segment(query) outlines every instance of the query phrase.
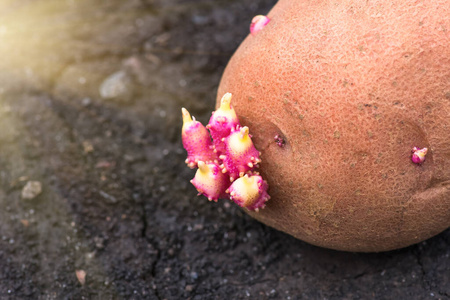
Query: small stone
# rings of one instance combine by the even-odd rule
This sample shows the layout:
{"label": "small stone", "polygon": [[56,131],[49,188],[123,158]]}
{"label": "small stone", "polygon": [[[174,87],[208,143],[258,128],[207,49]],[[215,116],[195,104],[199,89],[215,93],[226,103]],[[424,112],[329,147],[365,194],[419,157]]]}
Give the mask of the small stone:
{"label": "small stone", "polygon": [[94,147],[93,147],[92,143],[91,143],[88,141],[83,141],[83,144],[82,142],[84,153],[90,153],[94,151]]}
{"label": "small stone", "polygon": [[83,270],[76,270],[76,276],[81,285],[84,285],[85,284],[86,272]]}
{"label": "small stone", "polygon": [[118,71],[107,77],[102,83],[99,89],[100,94],[102,98],[106,99],[110,99],[127,96],[130,88],[131,80],[127,73],[124,71]]}
{"label": "small stone", "polygon": [[185,287],[185,291],[190,292],[192,292],[194,288],[194,286],[192,285],[186,285]]}
{"label": "small stone", "polygon": [[42,184],[38,181],[28,181],[22,190],[21,195],[23,199],[31,200],[38,196],[42,191]]}
{"label": "small stone", "polygon": [[204,228],[203,224],[195,224],[193,228],[194,232],[195,231],[203,230]]}
{"label": "small stone", "polygon": [[86,107],[87,106],[89,106],[92,102],[92,100],[90,98],[86,97],[87,98],[83,98],[81,104],[82,102],[82,105]]}
{"label": "small stone", "polygon": [[194,272],[191,272],[190,277],[195,280],[198,279],[198,273]]}
{"label": "small stone", "polygon": [[104,238],[97,236],[98,237],[94,237],[95,247],[99,249],[103,249],[104,247],[104,242],[105,242]]}

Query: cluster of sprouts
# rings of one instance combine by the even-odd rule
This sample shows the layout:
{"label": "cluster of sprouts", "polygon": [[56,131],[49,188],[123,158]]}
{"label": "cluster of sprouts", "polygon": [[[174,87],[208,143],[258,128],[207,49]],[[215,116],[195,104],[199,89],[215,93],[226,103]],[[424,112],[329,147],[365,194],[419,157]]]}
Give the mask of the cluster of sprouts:
{"label": "cluster of sprouts", "polygon": [[182,108],[183,123],[182,132],[182,138],[183,146],[187,152],[186,164],[192,169],[197,168],[195,176],[191,181],[199,193],[205,196],[211,201],[216,201],[220,198],[232,200],[240,206],[255,211],[265,207],[265,202],[271,199],[267,192],[268,184],[257,171],[258,165],[261,161],[260,156],[253,143],[247,126],[241,126],[235,111],[231,105],[232,94],[227,93],[222,97],[220,107],[212,115],[206,127],[192,117],[186,109]]}

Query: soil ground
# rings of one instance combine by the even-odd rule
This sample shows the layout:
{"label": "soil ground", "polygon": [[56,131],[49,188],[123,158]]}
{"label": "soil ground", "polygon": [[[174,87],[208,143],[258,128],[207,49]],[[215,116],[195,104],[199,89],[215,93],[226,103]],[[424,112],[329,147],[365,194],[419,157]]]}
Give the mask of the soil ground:
{"label": "soil ground", "polygon": [[[345,253],[315,247],[259,223],[228,202],[209,203],[188,183],[194,173],[184,165],[185,154],[180,141],[181,118],[180,107],[185,106],[201,121],[206,122],[212,110],[220,77],[231,55],[248,32],[249,22],[254,15],[267,13],[276,0],[232,0],[228,1],[166,0],[91,1],[85,0],[1,0],[0,8],[0,299],[450,299],[450,230],[427,241],[401,250],[375,254]],[[31,193],[28,200],[21,195],[33,180],[42,192]]]}

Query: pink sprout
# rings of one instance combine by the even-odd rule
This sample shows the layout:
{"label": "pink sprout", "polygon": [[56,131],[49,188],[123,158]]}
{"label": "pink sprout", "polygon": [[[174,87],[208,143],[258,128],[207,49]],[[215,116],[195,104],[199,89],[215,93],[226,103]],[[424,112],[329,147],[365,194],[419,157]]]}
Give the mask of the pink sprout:
{"label": "pink sprout", "polygon": [[267,184],[260,175],[246,175],[241,177],[233,182],[230,187],[227,191],[230,195],[231,199],[240,206],[245,207],[250,210],[254,210],[258,211],[259,208],[265,208],[265,202],[271,199],[267,192],[268,185]]}
{"label": "pink sprout", "polygon": [[253,35],[255,35],[265,27],[270,21],[270,19],[266,16],[262,15],[258,15],[254,17],[253,18],[250,27],[250,33]]}
{"label": "pink sprout", "polygon": [[231,100],[232,96],[231,93],[226,93],[222,98],[220,107],[213,113],[206,128],[210,130],[211,135],[213,139],[214,147],[216,151],[219,155],[225,153],[226,147],[222,140],[222,139],[227,137],[231,132],[235,128],[240,125],[238,118],[235,111],[231,105]]}
{"label": "pink sprout", "polygon": [[261,161],[259,157],[260,155],[259,151],[254,146],[249,133],[249,128],[245,126],[232,131],[228,137],[223,140],[226,146],[226,155],[220,156],[224,163],[223,165],[224,171],[229,173],[230,181],[233,181],[238,178],[244,176],[248,172],[253,170],[257,164]]}
{"label": "pink sprout", "polygon": [[186,161],[187,165],[191,168],[197,167],[198,161],[202,161],[206,162],[213,161],[218,159],[217,154],[213,150],[213,146],[211,138],[207,130],[204,125],[192,118],[189,113],[185,108],[182,108],[183,123],[182,132],[182,140],[183,146],[186,150],[188,154]]}
{"label": "pink sprout", "polygon": [[256,211],[265,207],[265,203],[270,197],[267,192],[268,184],[256,171],[261,160],[260,153],[253,144],[248,126],[241,127],[236,113],[231,105],[231,93],[226,93],[222,98],[220,107],[212,114],[209,123],[206,127],[194,119],[184,107],[182,111],[183,120],[182,137],[182,143],[188,154],[186,162],[190,168],[198,168],[195,176],[191,181],[199,193],[205,196],[211,201],[216,201],[220,198],[228,198],[242,207]]}
{"label": "pink sprout", "polygon": [[413,147],[412,152],[411,160],[415,163],[417,164],[421,164],[425,161],[425,157],[428,151],[428,149],[427,148],[423,148]]}
{"label": "pink sprout", "polygon": [[198,163],[198,169],[193,180],[192,178],[191,182],[196,188],[200,194],[204,195],[210,200],[216,201],[220,198],[226,197],[225,192],[229,185],[229,180],[227,176],[223,174],[218,164],[213,162],[207,163],[200,161]]}

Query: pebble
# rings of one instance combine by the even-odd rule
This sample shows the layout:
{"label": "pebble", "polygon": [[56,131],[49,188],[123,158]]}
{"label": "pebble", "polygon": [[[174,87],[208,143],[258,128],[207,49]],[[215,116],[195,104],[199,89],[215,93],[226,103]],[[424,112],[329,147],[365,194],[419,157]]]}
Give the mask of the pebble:
{"label": "pebble", "polygon": [[192,292],[194,288],[194,285],[186,285],[185,287],[185,291],[190,292]]}
{"label": "pebble", "polygon": [[130,87],[131,82],[130,78],[126,72],[122,70],[123,71],[118,71],[112,74],[105,79],[100,86],[99,91],[102,98],[107,99],[111,99],[121,97],[128,95]]}
{"label": "pebble", "polygon": [[21,195],[23,199],[31,200],[38,196],[42,191],[42,184],[38,181],[28,181],[22,190]]}
{"label": "pebble", "polygon": [[91,142],[87,141],[83,141],[82,146],[83,144],[83,149],[85,154],[90,153],[94,151],[94,148]]}
{"label": "pebble", "polygon": [[81,285],[84,285],[85,284],[86,272],[83,270],[76,270],[76,276]]}
{"label": "pebble", "polygon": [[92,100],[90,98],[86,97],[87,98],[83,98],[81,102],[84,107],[85,105],[85,107],[90,105],[92,102]]}

